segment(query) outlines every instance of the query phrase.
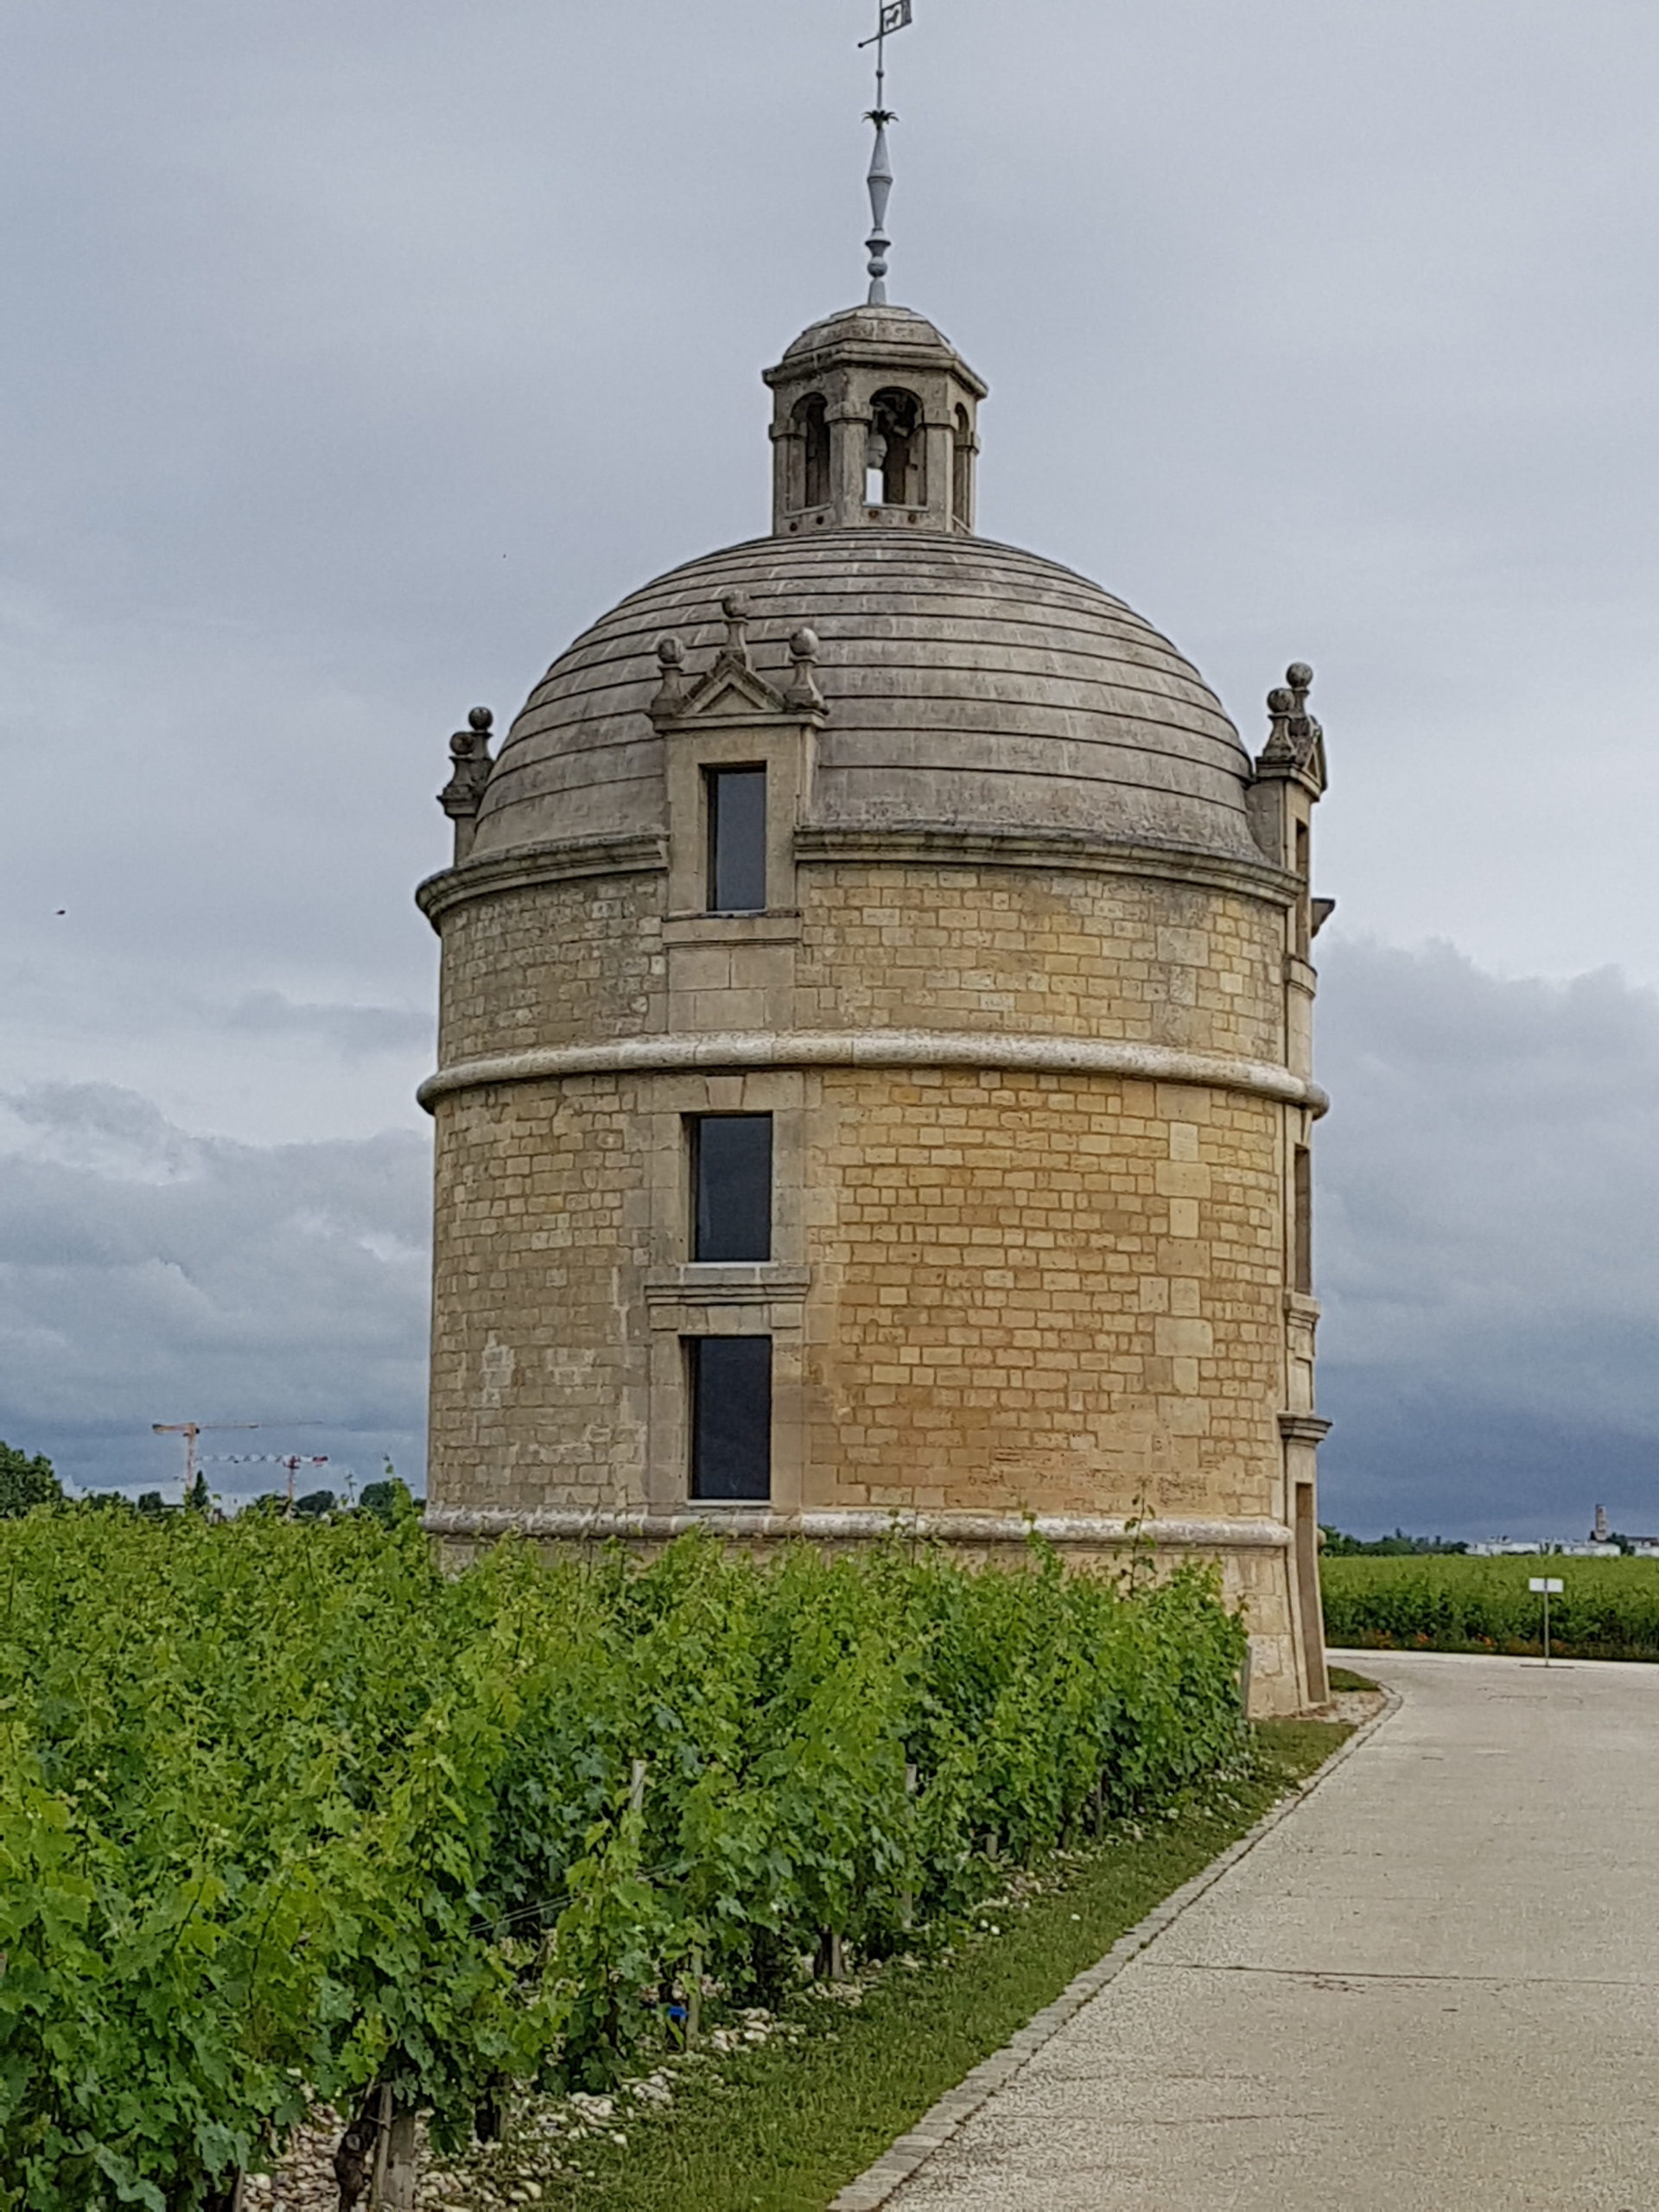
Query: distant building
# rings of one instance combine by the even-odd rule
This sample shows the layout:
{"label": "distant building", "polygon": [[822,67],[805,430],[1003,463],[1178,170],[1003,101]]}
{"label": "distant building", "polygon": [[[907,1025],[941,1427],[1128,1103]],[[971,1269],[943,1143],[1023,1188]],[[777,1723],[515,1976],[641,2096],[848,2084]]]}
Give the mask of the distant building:
{"label": "distant building", "polygon": [[[1503,1539],[1486,1542],[1469,1543],[1465,1556],[1488,1557],[1548,1555],[1566,1557],[1615,1558],[1622,1555],[1619,1544],[1592,1541],[1579,1543]],[[1659,1554],[1659,1540],[1656,1540],[1651,1548],[1652,1554]]]}

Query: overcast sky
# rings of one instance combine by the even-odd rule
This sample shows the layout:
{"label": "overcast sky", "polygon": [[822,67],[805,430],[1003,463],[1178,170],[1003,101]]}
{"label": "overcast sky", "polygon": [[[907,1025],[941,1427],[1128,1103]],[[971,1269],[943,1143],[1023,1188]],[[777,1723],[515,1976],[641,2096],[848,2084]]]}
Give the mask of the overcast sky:
{"label": "overcast sky", "polygon": [[[7,790],[0,887],[0,1431],[89,1481],[154,1481],[175,1465],[151,1420],[307,1421],[221,1446],[326,1451],[359,1473],[419,1464],[426,1130],[411,1094],[430,1057],[434,942],[409,893],[445,855],[446,737],[480,700],[506,718],[575,630],[652,572],[766,527],[769,455],[760,371],[808,321],[859,296],[867,140],[863,0],[11,0],[0,75],[0,763]],[[1323,938],[1322,1072],[1338,1098],[1319,1153],[1326,1516],[1356,1525],[1576,1533],[1600,1498],[1620,1525],[1659,1528],[1659,1115],[1656,527],[1659,15],[1631,0],[920,1],[893,53],[894,296],[933,315],[987,377],[981,528],[1077,565],[1140,607],[1207,671],[1254,745],[1263,692],[1293,656],[1313,661],[1334,779],[1317,825],[1317,887],[1340,904]]]}

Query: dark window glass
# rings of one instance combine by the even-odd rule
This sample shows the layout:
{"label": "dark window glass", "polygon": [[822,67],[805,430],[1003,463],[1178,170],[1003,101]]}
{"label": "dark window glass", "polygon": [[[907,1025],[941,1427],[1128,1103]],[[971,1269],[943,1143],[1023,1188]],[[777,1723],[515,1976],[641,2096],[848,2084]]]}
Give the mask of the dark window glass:
{"label": "dark window glass", "polygon": [[723,1337],[687,1339],[691,1419],[691,1496],[696,1499],[766,1501],[770,1496],[772,1339],[763,1337]]}
{"label": "dark window glass", "polygon": [[766,772],[763,766],[708,770],[709,868],[709,905],[711,911],[724,912],[761,912],[766,906]]}
{"label": "dark window glass", "polygon": [[772,1116],[766,1115],[696,1117],[692,1122],[693,1236],[691,1257],[696,1262],[768,1261],[771,1256],[772,1203]]}

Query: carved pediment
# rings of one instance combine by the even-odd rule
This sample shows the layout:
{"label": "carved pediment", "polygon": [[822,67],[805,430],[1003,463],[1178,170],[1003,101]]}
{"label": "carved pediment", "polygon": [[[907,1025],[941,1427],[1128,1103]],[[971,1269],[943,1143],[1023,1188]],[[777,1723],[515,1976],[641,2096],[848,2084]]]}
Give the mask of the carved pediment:
{"label": "carved pediment", "polygon": [[751,667],[734,662],[723,652],[712,668],[690,691],[679,712],[683,718],[728,715],[779,715],[785,711],[784,696]]}
{"label": "carved pediment", "polygon": [[781,691],[756,670],[747,636],[751,608],[741,594],[728,594],[721,602],[728,634],[710,668],[697,679],[686,675],[684,645],[677,637],[664,636],[657,645],[662,682],[647,710],[658,728],[720,720],[824,718],[828,709],[817,678],[817,638],[811,630],[802,627],[791,638],[791,681]]}

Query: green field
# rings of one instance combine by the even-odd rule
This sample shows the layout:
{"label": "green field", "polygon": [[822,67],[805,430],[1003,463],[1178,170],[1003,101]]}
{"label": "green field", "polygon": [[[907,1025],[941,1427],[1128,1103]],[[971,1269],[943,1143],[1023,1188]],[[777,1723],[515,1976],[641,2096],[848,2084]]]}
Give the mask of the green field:
{"label": "green field", "polygon": [[1333,1646],[1534,1655],[1541,1653],[1541,1599],[1527,1588],[1530,1578],[1546,1575],[1562,1580],[1564,1592],[1551,1599],[1551,1649],[1557,1656],[1659,1661],[1659,1560],[1628,1558],[1601,1560],[1527,1556],[1493,1559],[1444,1555],[1415,1557],[1334,1557],[1320,1563],[1327,1638]]}

